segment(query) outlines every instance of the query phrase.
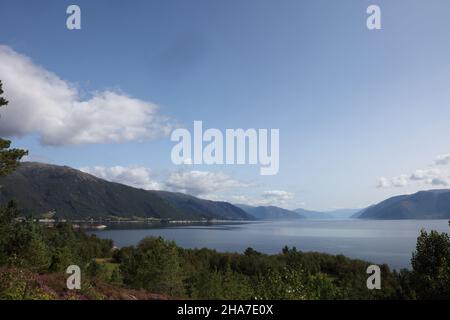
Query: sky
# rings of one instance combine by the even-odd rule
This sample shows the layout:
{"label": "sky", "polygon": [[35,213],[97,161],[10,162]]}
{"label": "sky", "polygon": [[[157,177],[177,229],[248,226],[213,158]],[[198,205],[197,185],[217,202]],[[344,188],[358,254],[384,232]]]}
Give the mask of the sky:
{"label": "sky", "polygon": [[[0,76],[9,106],[0,111],[0,136],[12,138],[14,146],[29,149],[29,160],[70,166],[106,179],[142,188],[186,192],[203,198],[249,204],[325,210],[366,207],[391,196],[427,189],[446,188],[450,186],[450,89],[449,1],[443,0],[370,0],[315,1],[309,0],[243,0],[61,1],[0,0]],[[280,165],[277,175],[261,176],[258,165],[173,165],[170,153],[175,144],[169,137],[174,128],[192,129],[194,120],[201,120],[204,127],[222,130],[239,128],[280,129]],[[71,3],[81,7],[81,30],[68,30],[66,9]],[[381,8],[381,30],[368,30],[366,8],[374,3]]]}

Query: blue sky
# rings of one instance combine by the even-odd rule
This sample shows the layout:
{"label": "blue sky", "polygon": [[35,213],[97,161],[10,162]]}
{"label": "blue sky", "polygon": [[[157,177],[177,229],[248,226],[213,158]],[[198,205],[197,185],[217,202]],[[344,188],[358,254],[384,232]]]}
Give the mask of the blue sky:
{"label": "blue sky", "polygon": [[[366,206],[390,196],[425,189],[449,187],[447,161],[442,160],[450,151],[449,135],[450,99],[450,44],[448,40],[450,3],[446,1],[361,1],[237,0],[227,1],[196,0],[182,1],[14,1],[0,0],[0,44],[6,46],[13,64],[21,62],[28,69],[32,65],[53,73],[58,79],[76,88],[78,102],[86,101],[106,91],[120,94],[158,107],[158,114],[169,122],[191,129],[194,120],[202,120],[206,128],[280,128],[280,170],[276,176],[259,176],[259,166],[197,166],[180,168],[171,164],[170,153],[174,143],[162,132],[143,139],[116,141],[98,139],[91,142],[65,137],[53,147],[42,141],[42,136],[60,135],[60,131],[49,131],[36,125],[49,112],[44,102],[33,107],[33,98],[19,100],[21,91],[34,88],[14,87],[6,82],[19,70],[0,65],[0,74],[10,105],[0,120],[0,133],[12,136],[17,146],[29,149],[31,159],[80,168],[103,177],[131,184],[188,192],[208,198],[256,204],[276,204],[291,208],[302,207],[321,210]],[[67,5],[78,4],[82,12],[82,30],[68,31],[65,26]],[[382,30],[369,31],[366,27],[366,8],[373,3],[380,5],[382,16]],[[109,118],[107,112],[100,112],[92,119],[105,125]],[[21,109],[33,111],[20,113],[20,130],[10,129]],[[122,124],[116,115],[112,124]],[[126,109],[120,117],[130,117]],[[50,99],[65,98],[54,94]],[[27,56],[32,62],[24,63]]]}

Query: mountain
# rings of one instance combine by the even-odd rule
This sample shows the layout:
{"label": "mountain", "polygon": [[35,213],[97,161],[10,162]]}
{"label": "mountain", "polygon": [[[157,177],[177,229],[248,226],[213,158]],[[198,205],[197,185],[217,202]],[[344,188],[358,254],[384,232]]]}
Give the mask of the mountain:
{"label": "mountain", "polygon": [[252,206],[240,204],[235,205],[242,209],[252,216],[259,220],[283,220],[300,219],[304,219],[305,217],[295,212],[285,209],[274,206]]}
{"label": "mountain", "polygon": [[348,218],[353,214],[360,210],[354,209],[344,209],[327,212],[322,212],[303,209],[301,208],[293,210],[289,210],[274,206],[252,206],[241,204],[236,204],[236,206],[241,208],[249,214],[260,220],[278,220],[301,219],[309,219],[313,220],[322,219],[344,219]]}
{"label": "mountain", "polygon": [[333,219],[335,218],[331,215],[325,212],[321,212],[308,210],[300,208],[293,210],[293,211],[307,218],[308,219]]}
{"label": "mountain", "polygon": [[382,219],[386,220],[401,219],[450,219],[450,189],[443,189],[441,190],[436,190],[422,191],[409,195],[403,195],[392,197],[360,211],[353,216],[354,218],[367,219]]}
{"label": "mountain", "polygon": [[361,209],[338,209],[331,211],[327,211],[326,213],[336,219],[347,219],[352,217],[356,213],[361,211]]}
{"label": "mountain", "polygon": [[12,199],[16,200],[25,215],[38,215],[51,211],[56,211],[56,217],[72,219],[97,218],[110,216],[146,218],[150,217],[166,219],[223,219],[227,220],[236,219],[254,219],[243,210],[229,203],[204,200],[180,193],[173,193],[161,191],[149,191],[107,181],[69,167],[30,162],[23,162],[17,170],[8,176],[0,178],[0,203],[4,203]]}

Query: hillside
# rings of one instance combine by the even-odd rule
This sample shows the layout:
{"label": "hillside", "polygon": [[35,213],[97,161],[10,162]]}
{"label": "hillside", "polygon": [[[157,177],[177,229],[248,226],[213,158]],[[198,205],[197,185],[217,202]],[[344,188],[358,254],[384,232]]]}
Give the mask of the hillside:
{"label": "hillside", "polygon": [[303,209],[301,208],[293,210],[289,210],[274,206],[251,206],[243,204],[236,204],[236,206],[242,209],[254,217],[260,220],[279,220],[302,219],[318,220],[323,219],[346,219],[359,210],[353,209],[342,209],[333,211],[325,212],[315,211]]}
{"label": "hillside", "polygon": [[295,212],[289,210],[274,206],[258,206],[258,207],[239,204],[235,206],[239,207],[255,218],[261,220],[279,220],[300,219],[304,219],[305,217]]}
{"label": "hillside", "polygon": [[409,195],[402,195],[389,198],[377,204],[364,209],[353,216],[354,218],[367,219],[382,219],[386,220],[399,219],[450,219],[450,190],[446,189],[441,190],[436,190],[422,191]]}
{"label": "hillside", "polygon": [[334,219],[334,217],[332,215],[325,212],[321,212],[308,210],[300,208],[293,210],[293,211],[307,218],[308,219]]}
{"label": "hillside", "polygon": [[333,218],[338,219],[348,219],[352,217],[356,213],[361,211],[361,208],[357,209],[337,209],[330,211],[325,212],[333,217]]}
{"label": "hillside", "polygon": [[172,219],[248,219],[253,218],[239,208],[225,202],[217,202],[200,199],[179,193],[174,193],[158,191],[149,191],[107,181],[69,167],[29,162],[23,162],[17,171],[5,177],[0,178],[0,204],[12,199],[16,200],[25,215],[39,215],[46,212],[56,211],[56,217],[73,219],[96,218],[114,216],[132,218],[132,217]]}

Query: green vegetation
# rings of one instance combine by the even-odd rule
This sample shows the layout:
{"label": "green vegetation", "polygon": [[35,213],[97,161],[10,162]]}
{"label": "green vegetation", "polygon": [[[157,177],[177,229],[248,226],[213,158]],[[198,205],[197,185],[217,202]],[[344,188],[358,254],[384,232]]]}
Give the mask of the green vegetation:
{"label": "green vegetation", "polygon": [[[368,262],[320,253],[305,253],[286,246],[278,255],[266,255],[249,248],[243,254],[231,253],[221,253],[208,249],[183,249],[161,238],[145,238],[137,246],[114,249],[112,241],[90,236],[66,223],[47,226],[38,223],[33,218],[19,219],[21,212],[13,201],[0,207],[0,299],[160,299],[166,297],[200,299],[407,299],[450,299],[450,240],[447,234],[421,231],[412,260],[413,271],[391,272],[386,265],[381,266],[382,276],[382,290],[367,290],[366,283]],[[221,209],[225,216],[242,215],[241,211],[222,203],[199,201],[193,197],[161,192],[157,196],[171,202],[176,208],[191,207],[193,213]],[[0,176],[9,174],[19,166],[19,161],[27,152],[23,150],[10,149],[10,141],[0,138]],[[146,201],[140,209],[159,211],[151,205],[152,201],[145,192],[114,184],[95,181],[90,187],[93,192],[98,192],[98,187],[103,186],[105,191],[125,188],[127,192],[136,193]],[[65,288],[66,268],[74,263],[82,269],[82,290],[69,291]],[[92,180],[93,178],[67,170],[79,189],[83,179]],[[60,202],[59,195],[67,193],[61,178],[54,196]],[[131,205],[126,193],[115,193],[123,195],[120,204]],[[0,107],[6,105],[7,101],[0,97]],[[32,199],[32,194],[28,192],[27,197]],[[94,196],[91,201],[98,201]]]}
{"label": "green vegetation", "polygon": [[[27,154],[27,151],[19,149],[10,149],[11,141],[4,139],[0,138],[0,176],[3,176],[15,170],[19,164],[20,159]],[[2,88],[2,83],[0,79],[0,108],[5,106],[9,103],[5,98],[1,96],[4,92]]]}
{"label": "green vegetation", "polygon": [[411,276],[412,285],[416,290],[417,298],[422,299],[450,299],[450,240],[448,234],[432,231],[429,233],[422,231],[417,241],[416,251],[413,255],[412,260],[413,272]]}
{"label": "green vegetation", "polygon": [[[98,299],[160,298],[165,297],[199,299],[450,299],[450,242],[448,234],[422,231],[418,239],[416,252],[412,256],[413,271],[391,272],[386,265],[381,266],[382,276],[382,290],[367,290],[366,283],[368,262],[320,253],[305,253],[293,248],[286,247],[277,255],[266,255],[249,248],[243,254],[218,252],[208,249],[183,249],[161,238],[146,238],[136,246],[113,249],[112,241],[90,236],[68,224],[62,223],[49,227],[38,223],[33,219],[17,219],[20,212],[13,202],[0,208],[0,299],[77,299],[81,298]],[[65,289],[66,267],[73,264],[79,265],[82,270],[82,291],[76,292]]]}
{"label": "green vegetation", "polygon": [[[89,236],[67,224],[59,224],[55,227],[49,228],[32,221],[21,221],[14,219],[17,210],[13,204],[1,209],[0,252],[0,299],[123,299],[136,298],[151,299],[164,297],[198,299],[370,299],[450,299],[450,273],[449,262],[450,242],[447,234],[422,232],[418,239],[417,249],[412,258],[413,271],[391,272],[386,265],[381,266],[382,274],[382,290],[367,290],[366,283],[368,262],[320,253],[306,253],[286,247],[277,255],[266,255],[249,248],[243,254],[231,253],[221,253],[208,249],[183,249],[161,238],[146,238],[136,246],[113,249],[111,241]],[[82,291],[72,291],[65,289],[65,269],[72,264],[78,264],[82,270]]]}
{"label": "green vegetation", "polygon": [[87,266],[94,258],[111,256],[112,245],[112,241],[100,239],[94,236],[89,236],[83,232],[73,229],[70,225],[61,223],[51,228],[43,226],[30,219],[21,221],[16,219],[19,213],[13,202],[8,205],[0,208],[0,264],[26,268],[37,272],[46,271],[64,271],[71,264],[76,264],[80,266]]}

